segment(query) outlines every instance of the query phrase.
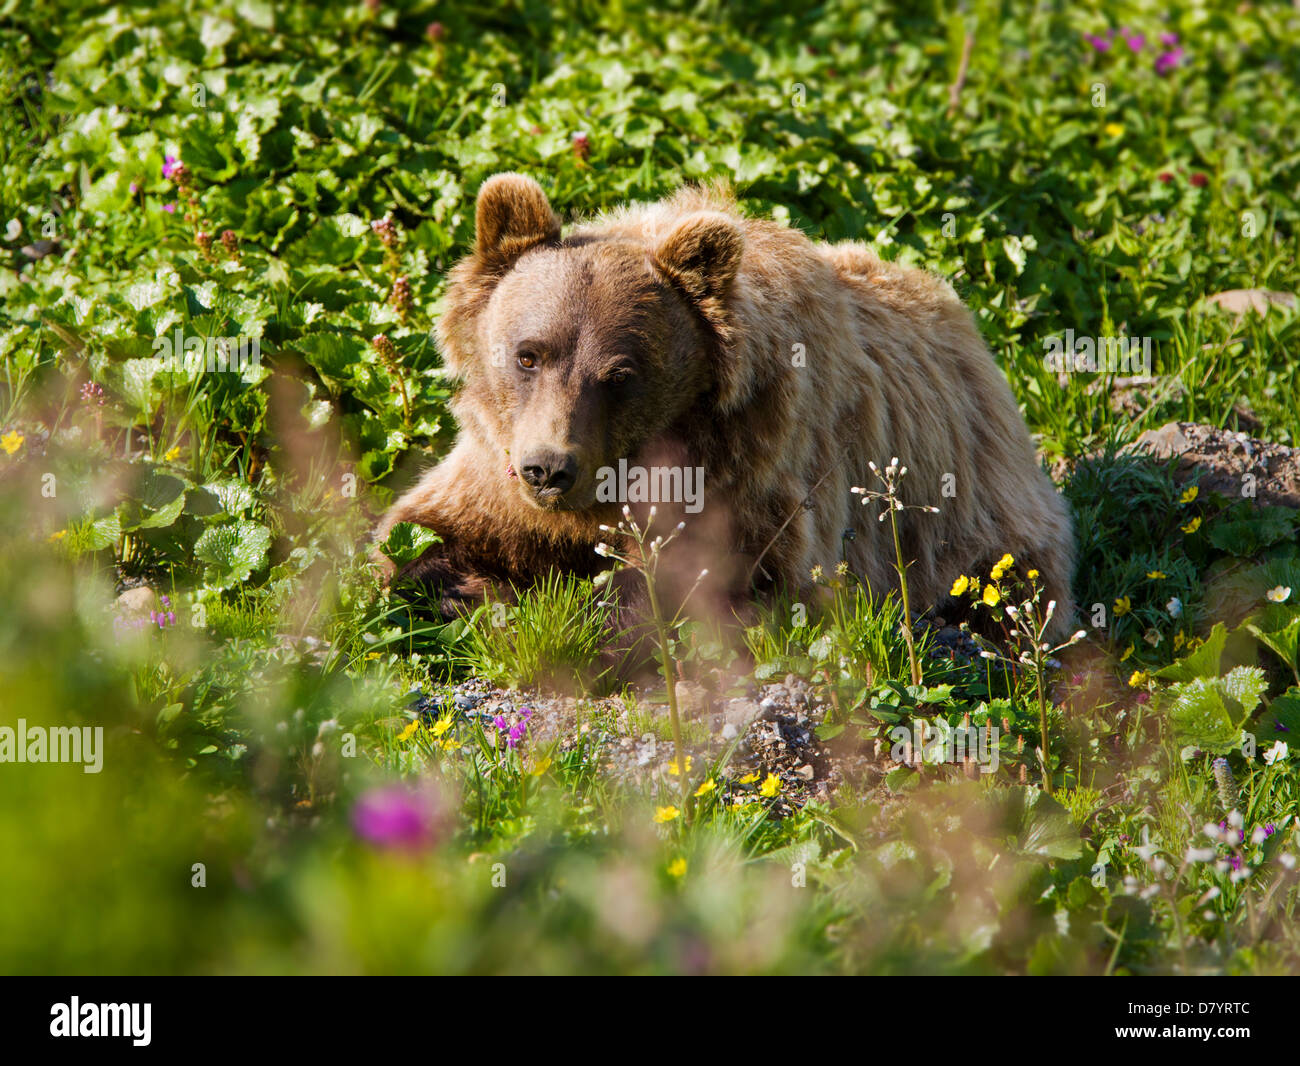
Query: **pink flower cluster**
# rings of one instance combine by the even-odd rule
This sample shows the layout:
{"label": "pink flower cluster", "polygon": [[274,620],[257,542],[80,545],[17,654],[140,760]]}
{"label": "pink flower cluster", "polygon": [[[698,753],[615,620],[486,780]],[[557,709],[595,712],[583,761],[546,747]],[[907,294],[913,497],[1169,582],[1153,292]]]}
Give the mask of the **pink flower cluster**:
{"label": "pink flower cluster", "polygon": [[[1159,45],[1154,67],[1157,74],[1163,76],[1180,66],[1185,54],[1184,49],[1180,46],[1178,33],[1162,33],[1158,39]],[[1117,35],[1115,28],[1109,28],[1104,35],[1092,34],[1084,34],[1084,40],[1097,52],[1104,53],[1110,51]],[[1124,27],[1119,30],[1118,36],[1133,54],[1139,54],[1145,49],[1147,42],[1145,35]]]}

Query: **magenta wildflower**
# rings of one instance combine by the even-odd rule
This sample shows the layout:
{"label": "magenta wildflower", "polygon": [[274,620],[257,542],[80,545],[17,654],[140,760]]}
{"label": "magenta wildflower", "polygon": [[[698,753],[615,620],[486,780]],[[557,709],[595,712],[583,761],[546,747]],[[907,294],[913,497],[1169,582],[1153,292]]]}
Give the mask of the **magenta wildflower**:
{"label": "magenta wildflower", "polygon": [[164,211],[170,214],[174,213],[176,208],[174,204],[164,204],[163,209]]}
{"label": "magenta wildflower", "polygon": [[1276,832],[1277,828],[1275,824],[1270,822],[1265,825],[1265,830],[1266,836],[1271,836]]}
{"label": "magenta wildflower", "polygon": [[1121,35],[1131,51],[1135,53],[1141,52],[1145,45],[1145,36],[1140,33],[1129,33],[1127,29],[1121,30]]}
{"label": "magenta wildflower", "polygon": [[[1244,830],[1234,829],[1230,831],[1236,835],[1236,841],[1239,843],[1244,840]],[[1229,828],[1226,820],[1219,823],[1219,827],[1222,833],[1226,836],[1229,834]]]}
{"label": "magenta wildflower", "polygon": [[162,174],[164,178],[170,178],[180,165],[179,160],[175,157],[171,155],[166,155],[162,170]]}
{"label": "magenta wildflower", "polygon": [[138,192],[139,188],[138,184],[135,182],[131,182],[129,186],[129,191],[131,194],[135,194]]}
{"label": "magenta wildflower", "polygon": [[357,835],[370,844],[383,848],[407,850],[416,850],[432,845],[439,820],[432,796],[398,786],[390,786],[371,790],[359,798],[352,812],[352,824]]}
{"label": "magenta wildflower", "polygon": [[1179,66],[1184,53],[1182,47],[1176,47],[1159,55],[1155,61],[1155,69],[1156,73],[1163,76]]}
{"label": "magenta wildflower", "polygon": [[1159,42],[1163,48],[1171,48],[1176,47],[1179,41],[1179,35],[1176,33],[1168,32],[1160,35]]}
{"label": "magenta wildflower", "polygon": [[1084,38],[1097,52],[1108,52],[1112,44],[1107,38],[1091,34],[1085,34]]}
{"label": "magenta wildflower", "polygon": [[512,749],[516,748],[526,734],[529,721],[534,713],[530,707],[523,707],[520,712],[519,719],[513,726],[504,715],[497,715],[494,719],[494,725],[500,731],[505,733],[508,746]]}
{"label": "magenta wildflower", "polygon": [[175,625],[176,619],[174,611],[170,610],[170,599],[165,595],[160,597],[162,605],[166,610],[150,610],[150,625],[156,625],[160,630]]}
{"label": "magenta wildflower", "polygon": [[1236,855],[1232,855],[1229,860],[1232,870],[1240,870],[1243,864],[1241,857]]}

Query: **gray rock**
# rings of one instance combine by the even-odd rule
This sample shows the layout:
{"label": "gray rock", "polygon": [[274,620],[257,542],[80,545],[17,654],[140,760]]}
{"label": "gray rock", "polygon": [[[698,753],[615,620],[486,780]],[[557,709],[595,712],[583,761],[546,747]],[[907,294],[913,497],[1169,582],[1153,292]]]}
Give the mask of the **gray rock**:
{"label": "gray rock", "polygon": [[728,701],[724,712],[726,722],[739,728],[746,727],[760,715],[760,705],[753,700],[743,699],[733,699]]}

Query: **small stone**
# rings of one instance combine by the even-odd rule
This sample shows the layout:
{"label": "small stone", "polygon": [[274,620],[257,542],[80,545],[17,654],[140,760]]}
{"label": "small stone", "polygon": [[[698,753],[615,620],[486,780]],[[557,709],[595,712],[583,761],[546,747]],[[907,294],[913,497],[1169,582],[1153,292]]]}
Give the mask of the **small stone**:
{"label": "small stone", "polygon": [[810,781],[814,778],[815,774],[814,768],[809,764],[804,764],[794,770],[794,774],[802,779]]}
{"label": "small stone", "polygon": [[684,681],[678,681],[675,686],[676,699],[681,713],[694,717],[700,715],[707,706],[708,694],[702,685],[694,682]]}
{"label": "small stone", "polygon": [[1167,458],[1173,455],[1180,455],[1190,449],[1190,444],[1177,422],[1171,422],[1157,429],[1144,432],[1136,441],[1136,448],[1146,448],[1158,457]]}
{"label": "small stone", "polygon": [[154,608],[155,604],[155,593],[147,585],[123,591],[116,599],[116,605],[119,610],[130,613],[145,613]]}
{"label": "small stone", "polygon": [[725,717],[727,722],[739,728],[747,726],[760,715],[760,705],[751,700],[745,699],[733,699],[728,701],[725,711]]}

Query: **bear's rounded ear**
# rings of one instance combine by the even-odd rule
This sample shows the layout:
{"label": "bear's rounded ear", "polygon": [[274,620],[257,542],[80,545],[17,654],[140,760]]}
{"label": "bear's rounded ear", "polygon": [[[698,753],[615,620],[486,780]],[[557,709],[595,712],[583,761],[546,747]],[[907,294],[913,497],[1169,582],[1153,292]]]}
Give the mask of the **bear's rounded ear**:
{"label": "bear's rounded ear", "polygon": [[721,212],[701,211],[687,216],[679,222],[657,246],[653,254],[657,266],[707,312],[724,299],[739,269],[744,248],[744,238],[737,221]]}
{"label": "bear's rounded ear", "polygon": [[517,173],[501,173],[487,179],[478,193],[476,209],[476,254],[486,263],[496,265],[508,264],[529,249],[539,244],[559,240],[561,225],[540,185],[533,179]]}

